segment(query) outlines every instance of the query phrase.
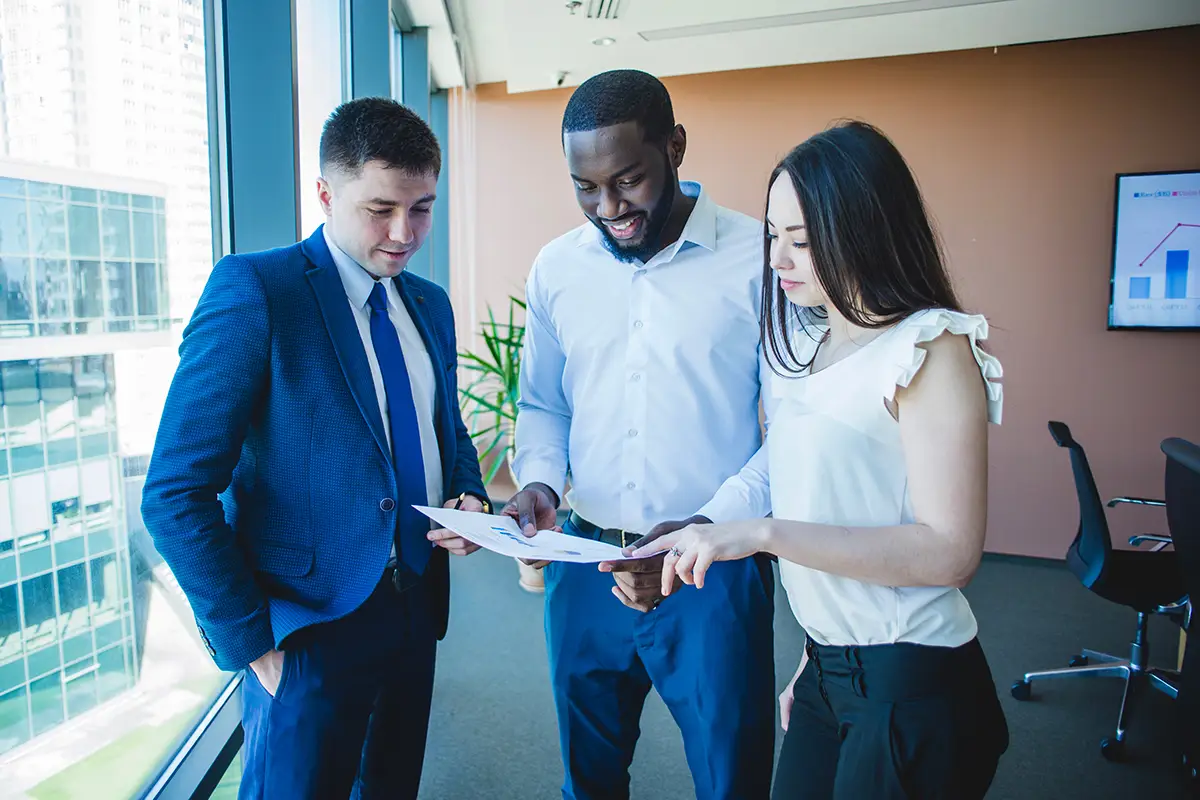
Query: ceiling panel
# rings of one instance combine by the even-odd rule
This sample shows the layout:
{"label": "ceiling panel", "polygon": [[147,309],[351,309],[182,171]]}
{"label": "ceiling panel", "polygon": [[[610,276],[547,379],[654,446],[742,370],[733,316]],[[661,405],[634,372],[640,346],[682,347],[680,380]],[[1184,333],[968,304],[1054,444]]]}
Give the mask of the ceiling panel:
{"label": "ceiling panel", "polygon": [[575,85],[600,71],[622,67],[638,68],[661,76],[986,47],[1137,31],[1200,23],[1200,0],[618,0],[449,0],[459,34],[466,42],[471,83],[507,81],[509,91],[519,92]]}

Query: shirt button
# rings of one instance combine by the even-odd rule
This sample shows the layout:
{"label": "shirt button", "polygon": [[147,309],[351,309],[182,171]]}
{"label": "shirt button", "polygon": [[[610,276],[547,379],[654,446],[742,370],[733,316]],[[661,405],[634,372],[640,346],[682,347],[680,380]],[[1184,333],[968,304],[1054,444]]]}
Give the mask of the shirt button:
{"label": "shirt button", "polygon": [[632,490],[636,488],[636,483],[631,481],[627,483],[626,488],[630,490]]}
{"label": "shirt button", "polygon": [[640,381],[641,377],[640,373],[633,373],[631,377],[631,379],[635,382]]}
{"label": "shirt button", "polygon": [[640,320],[638,320],[634,322],[634,328],[639,329],[643,327],[643,322]]}
{"label": "shirt button", "polygon": [[631,428],[628,432],[628,436],[631,437],[635,437],[639,434],[638,433],[637,429],[633,429]]}
{"label": "shirt button", "polygon": [[385,498],[380,501],[379,506],[380,510],[385,512],[389,512],[394,509],[395,505],[394,499],[389,498]]}

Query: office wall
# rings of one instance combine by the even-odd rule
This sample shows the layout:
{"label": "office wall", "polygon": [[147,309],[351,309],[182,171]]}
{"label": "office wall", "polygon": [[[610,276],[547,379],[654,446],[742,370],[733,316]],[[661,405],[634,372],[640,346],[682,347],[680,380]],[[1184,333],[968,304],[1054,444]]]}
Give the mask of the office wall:
{"label": "office wall", "polygon": [[[718,202],[760,217],[768,171],[786,150],[839,117],[859,117],[877,124],[895,140],[917,174],[947,247],[953,277],[968,307],[986,314],[993,324],[991,347],[1005,365],[1005,419],[992,434],[989,551],[1061,558],[1077,526],[1077,508],[1066,453],[1054,447],[1045,427],[1049,418],[1066,421],[1087,449],[1102,494],[1161,495],[1163,460],[1157,444],[1171,434],[1200,441],[1200,333],[1107,332],[1106,321],[1114,173],[1200,167],[1200,27],[1125,36],[928,55],[692,76],[665,80],[690,139],[682,175],[702,181]],[[464,336],[487,303],[499,305],[509,292],[518,292],[541,244],[582,221],[566,174],[558,132],[567,90],[509,96],[502,85],[486,85],[459,107],[458,124],[472,129],[462,163],[473,164],[473,202],[462,205],[454,287]],[[1115,537],[1165,528],[1158,512],[1122,508],[1112,514]]]}

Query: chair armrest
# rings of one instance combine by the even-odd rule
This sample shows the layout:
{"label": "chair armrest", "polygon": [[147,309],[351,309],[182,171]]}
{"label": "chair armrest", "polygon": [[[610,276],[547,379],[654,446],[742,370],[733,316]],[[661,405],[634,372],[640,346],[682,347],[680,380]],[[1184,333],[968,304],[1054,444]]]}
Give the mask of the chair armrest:
{"label": "chair armrest", "polygon": [[1165,501],[1153,499],[1133,497],[1118,497],[1108,500],[1107,507],[1112,508],[1120,504],[1129,504],[1159,507],[1165,507]]}
{"label": "chair armrest", "polygon": [[1130,537],[1129,542],[1131,546],[1138,547],[1145,542],[1154,542],[1155,546],[1151,548],[1151,552],[1156,552],[1164,548],[1169,545],[1173,545],[1173,540],[1168,536],[1147,534],[1135,535]]}

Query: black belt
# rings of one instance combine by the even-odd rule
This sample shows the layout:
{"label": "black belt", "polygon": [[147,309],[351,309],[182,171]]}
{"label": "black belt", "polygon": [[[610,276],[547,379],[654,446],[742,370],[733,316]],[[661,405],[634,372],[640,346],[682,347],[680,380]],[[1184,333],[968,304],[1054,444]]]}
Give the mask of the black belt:
{"label": "black belt", "polygon": [[587,538],[624,548],[629,546],[642,537],[642,533],[620,529],[604,529],[584,519],[575,512],[571,512],[567,522]]}

